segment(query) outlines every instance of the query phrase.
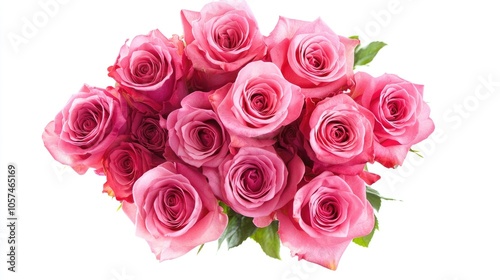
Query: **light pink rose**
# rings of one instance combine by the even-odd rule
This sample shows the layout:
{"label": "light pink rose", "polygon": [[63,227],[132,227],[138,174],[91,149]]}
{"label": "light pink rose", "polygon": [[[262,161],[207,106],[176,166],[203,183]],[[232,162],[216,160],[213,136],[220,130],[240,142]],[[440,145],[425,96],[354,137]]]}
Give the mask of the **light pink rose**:
{"label": "light pink rose", "polygon": [[354,54],[355,47],[359,44],[359,40],[338,36],[320,19],[310,22],[280,17],[275,28],[265,40],[269,47],[269,59],[278,66],[287,80],[301,87],[305,96],[309,98],[322,98],[333,95],[347,89],[353,76]]}
{"label": "light pink rose", "polygon": [[216,113],[213,110],[208,98],[210,92],[204,92],[198,91],[190,94],[182,100],[181,108],[174,111],[168,116],[166,124],[169,136],[167,149],[172,151],[184,162],[196,167],[206,166],[211,167],[215,167],[219,165],[226,156],[229,150],[229,146],[230,138]]}
{"label": "light pink rose", "polygon": [[298,156],[296,156],[286,164],[277,154],[275,150],[271,148],[242,147],[235,156],[230,155],[228,159],[217,169],[204,169],[204,173],[207,177],[214,194],[235,211],[245,216],[255,218],[254,222],[257,226],[264,227],[271,223],[275,211],[283,206],[292,199],[303,176],[304,172],[304,165]]}
{"label": "light pink rose", "polygon": [[295,195],[294,199],[277,214],[279,225],[278,233],[283,244],[290,249],[292,255],[323,266],[330,269],[335,270],[344,251],[354,238],[365,236],[371,232],[374,226],[374,217],[373,208],[366,199],[365,186],[364,181],[356,176],[337,176],[329,172],[324,172],[300,188]]}
{"label": "light pink rose", "polygon": [[435,127],[433,122],[430,118],[430,108],[423,100],[423,86],[412,83],[392,74],[385,74],[377,78],[363,72],[358,72],[355,76],[355,86],[352,90],[351,95],[357,102],[372,112],[375,117],[375,124],[374,128],[375,140],[375,160],[387,167],[391,168],[402,164],[411,146],[425,139],[433,132]]}
{"label": "light pink rose", "polygon": [[[205,177],[194,169],[180,163],[166,162],[146,172],[136,182],[133,187],[133,196],[135,203],[135,207],[127,206],[126,213],[135,222],[137,235],[145,239],[150,246],[152,251],[160,261],[173,259],[185,254],[197,246],[218,239],[225,229],[228,220],[217,200],[207,185],[207,181]],[[135,218],[129,211],[136,209]]]}
{"label": "light pink rose", "polygon": [[345,94],[340,94],[325,99],[316,104],[309,102],[306,111],[306,115],[301,125],[301,129],[307,141],[305,145],[309,155],[315,162],[313,167],[318,170],[329,170],[339,174],[357,175],[362,171],[365,164],[374,161],[373,133],[374,119],[371,112],[354,102],[350,97]]}
{"label": "light pink rose", "polygon": [[126,123],[127,108],[126,104],[106,90],[104,89],[84,85],[79,92],[72,96],[66,105],[56,116],[54,120],[48,123],[42,136],[44,144],[47,149],[56,160],[63,164],[70,166],[79,174],[84,174],[89,168],[93,168],[97,169],[102,168],[102,158],[104,153],[114,142],[126,127]]}
{"label": "light pink rose", "polygon": [[200,12],[185,10],[180,11],[186,42],[186,55],[192,62],[194,70],[198,72],[194,77],[198,79],[198,85],[202,87],[201,89],[206,91],[218,88],[235,79],[238,71],[249,62],[262,59],[266,52],[266,47],[256,21],[248,5],[243,1],[236,1],[228,2],[219,1],[206,4]]}
{"label": "light pink rose", "polygon": [[268,62],[257,61],[248,64],[240,71],[234,84],[229,84],[215,91],[210,97],[211,102],[225,127],[231,133],[231,147],[241,147],[246,145],[261,146],[271,145],[276,141],[272,138],[278,134],[281,128],[297,119],[301,115],[304,98],[298,87],[285,80],[275,64]]}
{"label": "light pink rose", "polygon": [[174,36],[169,40],[158,30],[152,30],[148,35],[138,35],[131,40],[130,45],[124,44],[121,49],[114,65],[108,68],[109,76],[116,80],[119,85],[125,90],[122,91],[129,99],[146,104],[159,112],[170,111],[178,107],[180,101],[187,93],[187,87],[184,79],[183,58],[182,60],[183,47],[183,43],[178,36]]}
{"label": "light pink rose", "polygon": [[[119,201],[125,200],[129,202],[133,202],[132,189],[135,182],[140,176],[150,169],[165,161],[164,159],[159,157],[138,143],[131,142],[130,140],[118,138],[116,143],[107,150],[103,157],[103,170],[107,180],[104,186],[104,191],[107,192],[113,196]],[[109,189],[111,189],[112,193],[109,193]]]}

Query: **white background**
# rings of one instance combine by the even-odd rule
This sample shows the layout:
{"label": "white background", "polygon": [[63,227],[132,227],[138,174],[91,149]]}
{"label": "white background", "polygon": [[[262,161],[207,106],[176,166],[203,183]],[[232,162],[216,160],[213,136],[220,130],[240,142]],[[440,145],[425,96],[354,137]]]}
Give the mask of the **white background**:
{"label": "white background", "polygon": [[[0,203],[2,222],[0,228],[0,279],[103,279],[107,280],[156,279],[324,279],[420,279],[435,280],[500,279],[499,263],[500,186],[498,180],[500,96],[499,16],[493,1],[480,0],[446,4],[435,1],[386,0],[368,1],[251,1],[250,5],[265,36],[270,32],[280,15],[305,20],[312,20],[319,16],[338,34],[346,36],[359,34],[364,42],[380,39],[388,44],[369,67],[359,69],[377,75],[388,72],[425,86],[424,99],[430,104],[437,131],[419,147],[425,159],[409,156],[403,167],[390,171],[378,170],[384,178],[375,185],[383,194],[402,201],[384,203],[379,214],[380,228],[368,250],[352,244],[345,253],[337,271],[333,272],[289,257],[289,249],[283,248],[281,261],[268,258],[252,240],[235,249],[217,251],[214,243],[206,245],[199,255],[194,251],[176,260],[158,263],[144,241],[134,235],[134,227],[121,212],[115,212],[118,204],[101,192],[104,179],[91,173],[80,176],[56,163],[44,148],[41,138],[44,127],[83,84],[104,87],[114,84],[105,68],[112,65],[124,40],[157,28],[167,35],[182,33],[179,15],[180,8],[199,10],[207,1],[102,1],[62,0],[46,12],[42,4],[50,0],[2,1],[0,9],[0,160]],[[18,168],[17,205],[18,229],[17,274],[6,271],[6,241],[9,234],[6,225],[7,163],[15,163]]]}

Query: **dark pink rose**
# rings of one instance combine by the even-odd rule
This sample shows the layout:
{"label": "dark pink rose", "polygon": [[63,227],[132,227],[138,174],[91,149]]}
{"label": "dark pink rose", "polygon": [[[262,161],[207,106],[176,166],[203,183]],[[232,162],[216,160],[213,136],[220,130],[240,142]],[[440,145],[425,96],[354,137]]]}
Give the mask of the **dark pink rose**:
{"label": "dark pink rose", "polygon": [[262,59],[266,52],[266,46],[255,19],[248,5],[243,1],[236,1],[228,2],[218,1],[206,4],[200,12],[182,10],[181,14],[186,43],[186,55],[192,61],[193,67],[198,73],[195,77],[202,78],[198,80],[198,85],[207,91],[218,88],[229,82],[233,82],[239,70],[249,62]]}
{"label": "dark pink rose", "polygon": [[[133,111],[138,111],[142,113],[149,114],[161,114],[158,107],[151,107],[150,105],[156,106],[155,104],[150,102],[150,104],[141,100],[132,98],[133,96],[137,96],[137,92],[130,88],[126,88],[118,84],[113,87],[109,85],[106,89],[115,96],[120,96],[127,104],[129,108]],[[167,111],[163,113],[168,113]]]}
{"label": "dark pink rose", "polygon": [[281,17],[275,28],[265,40],[269,47],[269,59],[278,66],[287,80],[301,87],[305,96],[311,98],[323,98],[341,92],[349,86],[353,75],[354,50],[360,41],[336,35],[321,19],[309,22]]}
{"label": "dark pink rose", "polygon": [[289,124],[301,115],[304,98],[298,87],[285,80],[275,64],[268,62],[257,61],[248,64],[240,71],[234,84],[229,84],[215,91],[210,97],[211,102],[225,127],[231,133],[231,147],[241,147],[246,145],[261,146],[272,145],[275,141],[273,137],[277,135],[282,127]]}
{"label": "dark pink rose", "polygon": [[229,150],[229,146],[230,138],[216,113],[213,110],[208,98],[210,92],[204,92],[198,91],[190,94],[182,100],[181,108],[172,112],[167,119],[166,126],[168,130],[169,137],[168,141],[169,145],[167,148],[173,151],[184,162],[196,167],[206,166],[211,167],[215,167],[219,165],[226,156]]}
{"label": "dark pink rose", "polygon": [[132,39],[130,45],[124,44],[121,49],[114,65],[108,68],[109,76],[116,80],[119,85],[125,89],[123,92],[131,99],[138,102],[143,103],[153,108],[158,112],[169,111],[178,107],[180,101],[187,93],[187,87],[184,80],[184,71],[182,62],[183,44],[178,36],[174,36],[169,40],[158,30],[154,30],[146,35],[139,35]]}
{"label": "dark pink rose", "polygon": [[152,251],[160,261],[173,259],[183,255],[199,245],[218,239],[226,227],[228,220],[217,200],[207,185],[207,181],[205,177],[194,169],[180,163],[166,162],[146,172],[136,182],[133,187],[133,196],[136,208],[135,218],[129,213],[134,207],[127,206],[127,214],[135,220],[136,230],[137,235],[145,239],[150,246]]}
{"label": "dark pink rose", "polygon": [[135,182],[145,172],[163,162],[164,162],[163,158],[157,156],[140,144],[132,142],[128,140],[118,138],[116,144],[110,147],[104,155],[103,158],[103,170],[107,180],[104,187],[105,190],[111,189],[114,196],[118,201],[124,201],[133,202],[132,189]]}
{"label": "dark pink rose", "polygon": [[307,152],[304,146],[304,137],[299,127],[300,119],[284,127],[276,138],[277,140],[274,146],[280,155],[286,162],[291,159],[294,155],[298,155],[302,160],[306,166],[313,167],[313,162],[309,156],[308,157]]}
{"label": "dark pink rose", "polygon": [[161,116],[159,114],[150,112],[142,112],[135,110],[129,115],[130,135],[132,140],[138,143],[148,150],[159,156],[163,157],[164,150],[168,142],[168,134],[167,130],[160,125],[161,120]]}
{"label": "dark pink rose", "polygon": [[277,154],[273,148],[242,147],[235,156],[230,155],[228,159],[217,169],[204,169],[204,173],[208,178],[213,191],[220,199],[235,211],[245,216],[255,218],[254,223],[258,226],[264,227],[268,225],[272,220],[273,213],[291,200],[297,189],[297,185],[302,179],[304,172],[304,165],[299,157],[295,156],[287,165]]}
{"label": "dark pink rose", "polygon": [[308,102],[307,115],[301,125],[301,129],[307,141],[306,147],[310,157],[315,161],[314,165],[315,169],[322,170],[330,170],[339,174],[344,174],[355,175],[362,171],[365,164],[374,162],[373,132],[374,120],[372,114],[366,109],[354,102],[350,97],[345,94],[340,94],[325,99],[316,104]]}
{"label": "dark pink rose", "polygon": [[351,94],[355,101],[372,112],[375,117],[375,124],[374,128],[375,140],[375,160],[387,167],[391,168],[402,164],[411,146],[425,139],[433,132],[435,127],[433,122],[430,118],[430,108],[423,100],[423,86],[411,83],[393,74],[385,74],[377,78],[363,72],[358,72],[355,76],[355,86],[352,90]]}
{"label": "dark pink rose", "polygon": [[126,104],[106,90],[90,86],[84,85],[78,93],[72,96],[66,105],[56,116],[54,120],[48,123],[42,136],[45,146],[54,158],[56,160],[63,164],[71,166],[77,173],[83,174],[90,168],[98,169],[102,167],[102,158],[104,153],[114,142],[126,127],[125,125],[127,112],[127,108]]}
{"label": "dark pink rose", "polygon": [[337,176],[329,172],[323,172],[299,189],[290,203],[277,213],[279,224],[278,233],[283,244],[290,249],[292,255],[323,266],[330,269],[335,270],[344,251],[354,238],[365,236],[371,232],[374,226],[374,217],[373,208],[366,199],[365,184],[363,180],[356,176]]}

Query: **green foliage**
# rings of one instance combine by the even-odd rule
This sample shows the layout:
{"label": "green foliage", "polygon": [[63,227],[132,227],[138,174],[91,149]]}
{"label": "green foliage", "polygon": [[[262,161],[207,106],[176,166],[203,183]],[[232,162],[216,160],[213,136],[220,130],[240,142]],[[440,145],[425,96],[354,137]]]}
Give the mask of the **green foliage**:
{"label": "green foliage", "polygon": [[235,212],[229,207],[221,202],[220,205],[223,207],[224,211],[228,216],[228,224],[224,232],[218,240],[218,248],[220,248],[224,241],[227,243],[228,249],[236,247],[243,243],[249,237],[256,241],[267,255],[273,258],[280,259],[280,250],[281,242],[277,233],[278,227],[278,221],[273,221],[269,226],[262,228],[256,227],[253,222],[253,218],[247,217]]}
{"label": "green foliage", "polygon": [[277,233],[278,227],[278,221],[273,221],[270,225],[264,228],[258,228],[255,233],[250,237],[258,243],[259,243],[263,251],[269,256],[273,258],[280,259],[280,248],[281,242]]}
{"label": "green foliage", "polygon": [[218,245],[219,249],[225,239],[228,245],[228,249],[239,246],[245,240],[249,237],[256,231],[257,227],[253,223],[253,219],[242,215],[237,213],[230,209],[228,209],[228,224],[225,230],[221,236],[218,241]]}
{"label": "green foliage", "polygon": [[[370,43],[367,46],[363,47],[359,47],[359,45],[356,47],[355,52],[354,64],[354,68],[357,66],[366,65],[371,62],[382,48],[388,44],[379,41],[375,41]],[[353,38],[357,39],[359,37],[355,36],[350,37]]]}

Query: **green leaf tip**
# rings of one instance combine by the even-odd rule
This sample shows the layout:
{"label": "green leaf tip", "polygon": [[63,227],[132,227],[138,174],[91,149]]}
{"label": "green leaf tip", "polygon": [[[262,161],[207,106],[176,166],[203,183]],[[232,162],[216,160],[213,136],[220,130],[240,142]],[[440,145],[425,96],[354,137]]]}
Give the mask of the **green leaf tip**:
{"label": "green leaf tip", "polygon": [[197,255],[200,253],[203,248],[205,244],[201,244],[199,247],[198,252],[197,250]]}
{"label": "green leaf tip", "polygon": [[410,151],[411,152],[415,154],[421,158],[423,158],[423,157],[420,153],[420,151],[416,150],[411,148]]}

